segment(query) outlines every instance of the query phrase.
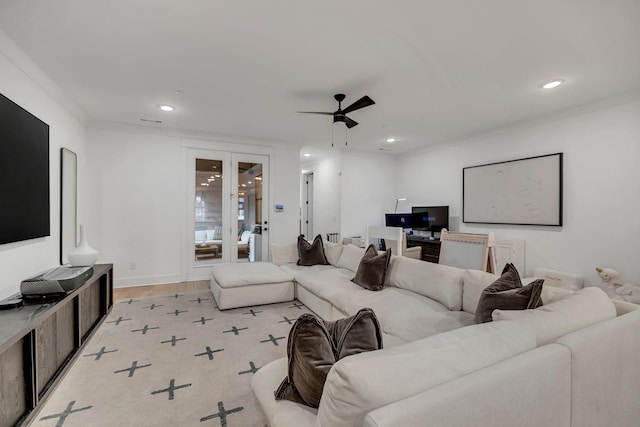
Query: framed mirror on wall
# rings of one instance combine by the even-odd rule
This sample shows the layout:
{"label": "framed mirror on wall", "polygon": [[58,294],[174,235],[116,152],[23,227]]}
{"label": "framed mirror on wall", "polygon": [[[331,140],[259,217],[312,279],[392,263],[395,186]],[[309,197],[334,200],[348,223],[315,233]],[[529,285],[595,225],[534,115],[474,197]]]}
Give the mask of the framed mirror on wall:
{"label": "framed mirror on wall", "polygon": [[61,192],[60,215],[60,265],[68,264],[67,254],[76,247],[77,241],[77,237],[76,233],[77,227],[77,157],[75,153],[65,148],[61,148]]}

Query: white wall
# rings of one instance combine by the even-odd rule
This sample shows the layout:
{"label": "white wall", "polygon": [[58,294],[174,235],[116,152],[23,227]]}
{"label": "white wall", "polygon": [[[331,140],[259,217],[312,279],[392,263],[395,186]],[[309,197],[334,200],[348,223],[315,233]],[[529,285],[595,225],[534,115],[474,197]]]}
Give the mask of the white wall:
{"label": "white wall", "polygon": [[78,173],[79,181],[78,212],[80,220],[86,218],[87,192],[83,184],[83,178],[86,170],[84,153],[85,135],[84,119],[66,99],[61,99],[59,91],[15,45],[4,33],[0,30],[0,92],[50,126],[50,236],[26,241],[0,245],[0,269],[2,276],[0,283],[0,300],[18,291],[21,280],[45,270],[59,265],[60,225],[60,147],[67,147],[78,155]]}
{"label": "white wall", "polygon": [[481,232],[493,231],[498,239],[513,237],[523,238],[526,242],[525,255],[526,275],[530,275],[535,267],[541,266],[581,274],[589,284],[601,284],[594,270],[597,266],[614,268],[620,272],[622,281],[640,284],[640,214],[640,200],[638,187],[640,179],[640,97],[637,93],[571,111],[555,117],[468,140],[400,155],[398,161],[398,190],[409,199],[406,203],[412,205],[449,204],[451,216],[462,216],[462,167],[559,152],[564,152],[564,227],[461,225],[461,231]]}
{"label": "white wall", "polygon": [[309,239],[311,239],[320,233],[325,240],[327,233],[340,233],[342,180],[341,174],[342,160],[342,154],[340,150],[325,150],[327,151],[317,153],[315,158],[304,163],[303,168],[304,172],[313,172],[313,230],[314,236],[305,236]]}
{"label": "white wall", "polygon": [[313,172],[313,225],[314,235],[321,234],[325,239],[327,233],[339,233],[340,238],[352,236],[366,236],[366,225],[384,225],[384,213],[394,212],[396,194],[396,160],[394,155],[346,150],[315,150],[315,158],[305,162],[302,166],[303,173]]}
{"label": "white wall", "polygon": [[365,236],[367,225],[384,225],[384,214],[393,212],[395,206],[396,194],[396,156],[385,154],[345,151],[342,155],[341,225],[340,230],[342,237],[355,236]]}
{"label": "white wall", "polygon": [[[99,261],[114,263],[115,286],[168,283],[194,278],[190,271],[189,256],[186,252],[192,243],[193,236],[187,236],[187,154],[188,146],[238,152],[250,151],[252,146],[204,140],[190,140],[179,134],[143,128],[108,125],[94,125],[88,129],[87,151],[91,172],[91,184],[95,199],[91,222],[88,226],[90,242],[100,252]],[[256,154],[269,153],[271,178],[270,201],[263,211],[268,216],[270,243],[294,242],[297,235],[299,196],[298,181],[299,163],[298,150],[283,148],[254,146],[262,151]],[[284,213],[273,213],[273,203],[285,204],[286,208]],[[203,278],[208,278],[208,269],[202,269]],[[130,269],[130,262],[136,262],[136,270]]]}

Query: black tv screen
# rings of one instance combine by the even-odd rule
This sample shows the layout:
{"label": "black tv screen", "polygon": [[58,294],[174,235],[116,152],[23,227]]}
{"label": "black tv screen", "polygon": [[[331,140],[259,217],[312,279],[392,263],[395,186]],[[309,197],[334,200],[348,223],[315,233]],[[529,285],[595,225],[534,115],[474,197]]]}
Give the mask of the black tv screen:
{"label": "black tv screen", "polygon": [[449,228],[449,206],[424,206],[418,207],[414,206],[412,209],[412,228],[414,229],[435,232],[440,232],[444,228]]}
{"label": "black tv screen", "polygon": [[49,126],[45,123],[0,93],[0,244],[22,241],[50,235]]}
{"label": "black tv screen", "polygon": [[394,227],[411,228],[411,222],[412,214],[404,213],[396,213],[394,214],[385,214],[385,226],[390,227]]}

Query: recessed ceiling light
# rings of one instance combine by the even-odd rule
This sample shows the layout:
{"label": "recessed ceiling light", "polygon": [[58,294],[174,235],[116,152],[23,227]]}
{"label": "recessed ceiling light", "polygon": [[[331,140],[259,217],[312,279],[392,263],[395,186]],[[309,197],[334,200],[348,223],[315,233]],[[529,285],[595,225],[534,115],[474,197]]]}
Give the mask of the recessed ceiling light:
{"label": "recessed ceiling light", "polygon": [[396,142],[396,138],[390,137],[388,138],[386,138],[386,142],[388,143],[392,143]]}
{"label": "recessed ceiling light", "polygon": [[304,153],[303,156],[305,157],[309,157],[312,155],[309,153]]}
{"label": "recessed ceiling light", "polygon": [[174,109],[176,108],[172,106],[167,104],[163,104],[159,105],[159,107],[162,111],[169,112],[176,110]]}
{"label": "recessed ceiling light", "polygon": [[544,89],[550,89],[555,88],[559,86],[563,83],[564,83],[564,80],[560,79],[558,80],[554,80],[546,83],[541,86]]}

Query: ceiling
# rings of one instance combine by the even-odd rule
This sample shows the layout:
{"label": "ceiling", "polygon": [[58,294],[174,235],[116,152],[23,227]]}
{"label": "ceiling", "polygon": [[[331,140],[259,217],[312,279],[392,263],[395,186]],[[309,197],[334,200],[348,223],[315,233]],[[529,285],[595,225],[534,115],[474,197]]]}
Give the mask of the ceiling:
{"label": "ceiling", "polygon": [[[93,120],[186,130],[250,141],[279,141],[297,146],[329,147],[332,133],[331,116],[296,114],[300,110],[335,111],[334,93],[346,93],[345,106],[366,94],[375,100],[376,104],[348,115],[361,124],[348,131],[349,148],[400,152],[481,133],[640,88],[640,0],[540,0],[534,1],[492,0],[363,0],[310,2],[295,0],[192,0],[188,1],[148,0],[0,0],[0,28]],[[540,89],[541,83],[560,78],[567,82],[553,91]],[[159,110],[158,105],[167,103],[177,107],[171,114]],[[389,135],[398,138],[394,145],[384,142]]]}

